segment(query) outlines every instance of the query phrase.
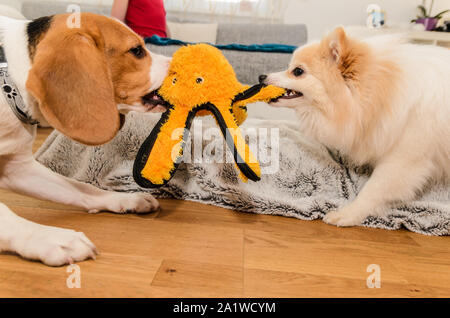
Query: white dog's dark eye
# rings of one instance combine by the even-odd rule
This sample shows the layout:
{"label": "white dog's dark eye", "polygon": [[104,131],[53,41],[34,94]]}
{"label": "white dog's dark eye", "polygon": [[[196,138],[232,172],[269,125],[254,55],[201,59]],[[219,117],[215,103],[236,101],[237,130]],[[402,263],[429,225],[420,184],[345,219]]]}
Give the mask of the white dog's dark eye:
{"label": "white dog's dark eye", "polygon": [[203,83],[203,78],[199,77],[196,79],[196,83],[199,84]]}
{"label": "white dog's dark eye", "polygon": [[304,70],[302,68],[296,67],[292,72],[293,75],[297,77],[301,76],[304,72]]}
{"label": "white dog's dark eye", "polygon": [[146,55],[145,52],[144,48],[140,45],[134,47],[129,50],[129,52],[135,56],[135,57],[140,58],[144,57]]}

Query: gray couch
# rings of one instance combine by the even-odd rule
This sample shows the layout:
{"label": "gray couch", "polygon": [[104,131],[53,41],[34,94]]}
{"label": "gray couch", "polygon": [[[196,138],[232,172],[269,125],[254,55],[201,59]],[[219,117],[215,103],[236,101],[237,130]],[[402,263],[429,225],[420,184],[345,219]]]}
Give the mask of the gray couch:
{"label": "gray couch", "polygon": [[65,2],[47,1],[23,1],[21,11],[24,16],[29,19],[34,19],[39,17],[51,15],[59,13],[66,13],[69,4],[76,4],[80,6],[82,12],[90,12],[98,14],[109,15],[111,11],[111,7],[103,5],[93,5],[84,3],[80,3],[76,1]]}
{"label": "gray couch", "polygon": [[[256,44],[275,43],[291,45],[301,45],[307,42],[307,30],[304,24],[289,25],[277,24],[219,23],[217,33],[216,44],[229,44],[233,43],[244,44]],[[243,83],[252,84],[256,83],[260,74],[276,71],[286,68],[290,58],[290,54],[282,53],[273,53],[251,52],[236,51],[224,50],[223,52],[232,65],[236,72],[238,79]],[[68,3],[60,2],[51,2],[43,1],[37,2],[31,1],[22,3],[22,12],[27,18],[32,19],[42,16],[66,12]],[[170,56],[181,46],[176,45],[164,46],[159,46],[147,44],[148,48],[153,52]],[[87,12],[91,12],[99,14],[109,15],[110,11],[110,6],[97,6],[80,3],[81,10]],[[180,18],[174,15],[169,12],[167,19],[171,21],[183,22]],[[186,17],[191,22],[196,21],[195,17]]]}
{"label": "gray couch", "polygon": [[[217,34],[216,44],[228,44],[232,43],[247,44],[256,44],[275,43],[291,45],[300,45],[306,43],[306,26],[302,24],[292,25],[278,25],[270,24],[266,25],[252,24],[219,24]],[[239,80],[243,83],[252,84],[257,83],[259,75],[281,70],[286,68],[290,59],[290,54],[282,53],[247,52],[241,51],[223,50],[223,52],[232,65]],[[176,45],[164,46],[160,46],[148,44],[148,48],[153,52],[162,54],[168,56],[172,55],[180,46]]]}

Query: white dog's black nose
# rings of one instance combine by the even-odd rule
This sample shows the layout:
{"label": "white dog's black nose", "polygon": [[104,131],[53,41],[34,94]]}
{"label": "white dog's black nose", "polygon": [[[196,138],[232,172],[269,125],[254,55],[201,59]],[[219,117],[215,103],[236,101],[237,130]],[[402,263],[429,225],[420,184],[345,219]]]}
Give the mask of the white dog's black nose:
{"label": "white dog's black nose", "polygon": [[259,76],[259,83],[264,84],[264,82],[267,78],[267,75],[263,75],[265,74]]}

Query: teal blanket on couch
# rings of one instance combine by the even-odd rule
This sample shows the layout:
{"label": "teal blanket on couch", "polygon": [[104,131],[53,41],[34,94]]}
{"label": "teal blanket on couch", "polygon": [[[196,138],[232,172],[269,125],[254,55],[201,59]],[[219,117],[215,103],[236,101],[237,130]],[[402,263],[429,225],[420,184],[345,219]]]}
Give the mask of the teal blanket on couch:
{"label": "teal blanket on couch", "polygon": [[[237,44],[215,45],[208,43],[222,50],[250,51],[253,52],[263,52],[286,53],[291,53],[297,48],[296,46],[280,44],[253,44],[249,45]],[[145,43],[150,43],[156,45],[164,46],[173,45],[184,45],[193,44],[195,43],[186,42],[169,38],[165,38],[154,35],[145,39]]]}

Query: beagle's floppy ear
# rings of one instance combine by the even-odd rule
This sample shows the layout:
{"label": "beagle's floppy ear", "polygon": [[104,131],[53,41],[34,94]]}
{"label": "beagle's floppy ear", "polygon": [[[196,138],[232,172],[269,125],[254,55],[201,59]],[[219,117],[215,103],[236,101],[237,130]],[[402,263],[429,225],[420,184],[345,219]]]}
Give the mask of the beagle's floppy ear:
{"label": "beagle's floppy ear", "polygon": [[26,87],[37,101],[41,112],[50,125],[72,139],[87,145],[97,145],[105,143],[112,139],[120,128],[120,117],[114,97],[113,85],[110,76],[105,54],[104,42],[99,30],[84,32],[80,30],[72,29],[61,33],[48,35],[39,43],[27,81]]}

